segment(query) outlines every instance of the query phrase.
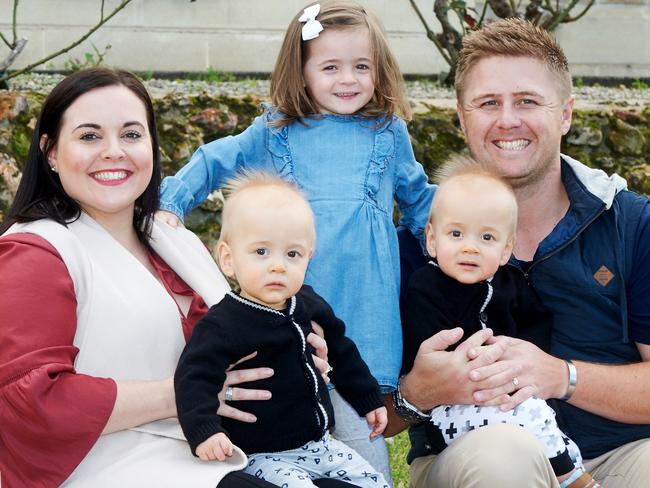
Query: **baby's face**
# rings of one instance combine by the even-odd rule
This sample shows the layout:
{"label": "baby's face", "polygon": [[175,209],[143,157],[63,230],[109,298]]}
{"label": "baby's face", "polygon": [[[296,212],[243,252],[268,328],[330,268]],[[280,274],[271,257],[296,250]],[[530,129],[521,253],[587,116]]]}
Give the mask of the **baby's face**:
{"label": "baby's face", "polygon": [[506,264],[512,252],[513,245],[514,213],[513,199],[505,190],[485,181],[459,181],[453,180],[439,190],[433,221],[428,224],[426,229],[427,249],[430,255],[437,258],[438,264],[444,273],[460,282],[468,284],[480,282],[494,275],[500,265]]}
{"label": "baby's face", "polygon": [[241,296],[257,303],[279,310],[285,309],[287,299],[296,294],[303,284],[305,274],[314,246],[313,220],[307,204],[294,197],[291,201],[281,202],[274,198],[269,199],[252,197],[256,200],[241,201],[232,216],[237,223],[230,236],[229,242],[220,243],[218,248],[220,264],[224,273],[237,279],[241,289]]}

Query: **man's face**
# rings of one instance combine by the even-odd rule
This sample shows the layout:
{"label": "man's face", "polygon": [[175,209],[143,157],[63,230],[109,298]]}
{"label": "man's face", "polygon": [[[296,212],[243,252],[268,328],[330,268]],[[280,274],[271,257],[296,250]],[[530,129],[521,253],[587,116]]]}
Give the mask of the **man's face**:
{"label": "man's face", "polygon": [[478,160],[495,167],[498,173],[507,179],[515,189],[540,182],[550,171],[559,171],[561,138],[570,128],[573,105],[573,98],[563,99],[560,81],[542,62],[530,57],[507,57],[495,56],[482,59],[473,66],[467,74],[465,87],[458,101],[457,111],[466,136],[471,154]]}

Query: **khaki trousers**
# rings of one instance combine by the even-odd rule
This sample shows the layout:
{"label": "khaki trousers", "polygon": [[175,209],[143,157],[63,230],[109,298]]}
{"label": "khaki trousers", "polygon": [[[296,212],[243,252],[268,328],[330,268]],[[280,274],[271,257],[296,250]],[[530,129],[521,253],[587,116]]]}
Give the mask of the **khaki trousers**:
{"label": "khaki trousers", "polygon": [[[465,435],[438,455],[416,458],[410,466],[410,486],[416,488],[559,488],[557,480],[539,442],[532,434],[517,426],[503,424],[480,428]],[[650,439],[627,444],[594,459],[584,461],[585,467],[605,488],[645,488],[650,486]]]}

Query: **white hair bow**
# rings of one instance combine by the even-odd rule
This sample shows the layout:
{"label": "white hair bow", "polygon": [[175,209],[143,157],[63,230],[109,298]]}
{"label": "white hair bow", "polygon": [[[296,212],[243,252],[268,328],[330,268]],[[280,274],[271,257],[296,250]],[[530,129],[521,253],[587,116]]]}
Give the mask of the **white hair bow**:
{"label": "white hair bow", "polygon": [[320,32],[323,31],[323,26],[316,18],[320,11],[320,4],[315,4],[304,9],[304,12],[298,20],[305,23],[302,28],[302,40],[306,41],[318,37]]}

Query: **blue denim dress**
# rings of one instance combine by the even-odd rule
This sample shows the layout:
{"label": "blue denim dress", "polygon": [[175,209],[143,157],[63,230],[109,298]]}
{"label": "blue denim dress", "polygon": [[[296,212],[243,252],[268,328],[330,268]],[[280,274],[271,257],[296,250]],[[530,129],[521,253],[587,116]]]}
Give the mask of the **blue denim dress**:
{"label": "blue denim dress", "polygon": [[316,218],[317,244],[304,281],[326,299],[346,325],[346,333],[356,344],[374,376],[381,386],[395,387],[401,364],[402,336],[399,309],[399,257],[397,237],[393,221],[393,207],[396,200],[401,213],[401,224],[407,226],[416,237],[422,237],[433,192],[421,165],[415,160],[405,122],[397,117],[384,124],[358,116],[322,115],[303,124],[295,122],[280,129],[267,126],[278,114],[268,108],[245,132],[208,143],[197,150],[188,164],[175,175],[164,179],[161,192],[161,208],[183,216],[242,168],[262,170],[279,173],[282,177],[295,183],[306,193]]}

